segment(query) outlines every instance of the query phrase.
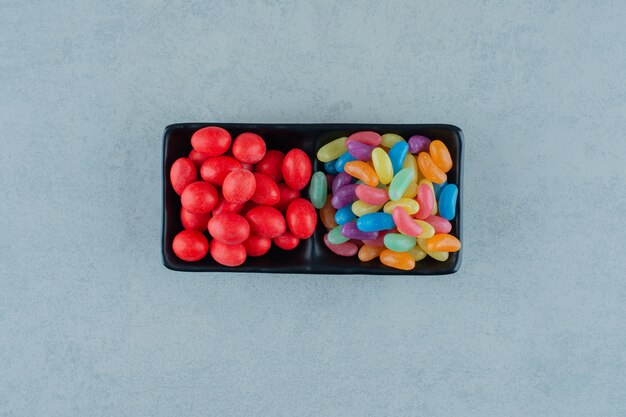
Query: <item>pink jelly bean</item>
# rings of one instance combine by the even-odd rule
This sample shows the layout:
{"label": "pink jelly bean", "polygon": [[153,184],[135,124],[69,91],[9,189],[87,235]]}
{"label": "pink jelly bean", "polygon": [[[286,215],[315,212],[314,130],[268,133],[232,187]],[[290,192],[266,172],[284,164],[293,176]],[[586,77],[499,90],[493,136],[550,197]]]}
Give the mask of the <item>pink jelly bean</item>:
{"label": "pink jelly bean", "polygon": [[338,189],[339,189],[346,185],[351,184],[353,179],[348,173],[344,172],[339,172],[334,178],[332,182],[332,187],[331,187],[333,195]]}
{"label": "pink jelly bean", "polygon": [[358,229],[356,225],[356,221],[352,221],[342,225],[341,234],[347,238],[361,240],[361,241],[377,239],[379,232],[364,232]]}
{"label": "pink jelly bean", "polygon": [[368,240],[364,240],[363,242],[365,245],[377,247],[384,247],[384,236],[389,233],[395,233],[398,231],[395,229],[391,230],[385,231],[380,231],[378,236],[376,239]]}
{"label": "pink jelly bean", "polygon": [[409,138],[408,142],[409,148],[409,152],[413,154],[417,154],[421,152],[428,152],[431,141],[430,139],[424,136],[420,135],[414,135]]}
{"label": "pink jelly bean", "polygon": [[357,200],[355,190],[358,184],[349,184],[340,188],[334,192],[332,197],[331,202],[332,207],[338,209],[343,207]]}
{"label": "pink jelly bean", "polygon": [[381,137],[378,133],[371,131],[362,131],[351,134],[348,138],[346,144],[353,140],[359,142],[372,146],[378,146],[381,142]]}
{"label": "pink jelly bean", "polygon": [[439,216],[429,216],[424,220],[428,223],[434,228],[436,234],[446,234],[451,232],[452,226],[450,222],[444,218]]}
{"label": "pink jelly bean", "polygon": [[392,214],[394,222],[397,227],[399,232],[405,235],[415,237],[419,236],[422,232],[421,226],[416,223],[411,217],[402,207],[399,206],[394,209]]}
{"label": "pink jelly bean", "polygon": [[367,161],[371,160],[371,154],[375,146],[368,145],[358,141],[354,140],[347,143],[347,147],[348,151],[351,155],[359,160],[363,161]]}
{"label": "pink jelly bean", "polygon": [[434,196],[432,191],[430,187],[426,184],[421,184],[418,188],[417,200],[419,204],[419,211],[415,214],[415,218],[423,220],[429,216],[432,212],[433,207],[434,203]]}
{"label": "pink jelly bean", "polygon": [[377,206],[384,205],[389,199],[388,191],[386,189],[382,189],[361,184],[356,187],[356,196],[361,200],[368,204]]}
{"label": "pink jelly bean", "polygon": [[341,256],[350,257],[356,255],[358,251],[358,248],[356,244],[350,241],[344,243],[338,244],[333,244],[328,241],[328,234],[325,234],[323,239],[326,246],[334,253]]}

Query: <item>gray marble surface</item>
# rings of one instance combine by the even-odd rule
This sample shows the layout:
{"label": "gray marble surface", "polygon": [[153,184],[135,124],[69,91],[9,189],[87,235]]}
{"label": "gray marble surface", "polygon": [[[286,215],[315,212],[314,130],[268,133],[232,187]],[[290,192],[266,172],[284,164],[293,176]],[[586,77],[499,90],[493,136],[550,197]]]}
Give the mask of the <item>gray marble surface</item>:
{"label": "gray marble surface", "polygon": [[[624,245],[626,197],[626,6],[620,1],[437,2],[227,1],[0,1],[0,184],[0,416],[626,416],[626,294]],[[466,136],[464,261],[459,273],[446,277],[319,276],[174,273],[160,265],[161,135],[165,124],[182,121],[451,123],[462,127]]]}

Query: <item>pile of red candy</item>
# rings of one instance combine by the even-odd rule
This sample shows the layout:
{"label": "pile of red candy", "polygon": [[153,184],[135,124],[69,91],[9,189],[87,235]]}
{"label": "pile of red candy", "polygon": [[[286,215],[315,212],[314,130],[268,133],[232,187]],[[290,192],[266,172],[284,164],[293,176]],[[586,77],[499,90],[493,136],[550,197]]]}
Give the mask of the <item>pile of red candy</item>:
{"label": "pile of red candy", "polygon": [[[182,260],[191,262],[203,259],[209,251],[214,261],[227,266],[237,266],[243,264],[247,256],[261,256],[267,253],[273,243],[283,250],[293,250],[301,240],[309,238],[314,232],[317,222],[317,212],[308,200],[300,197],[300,191],[304,189],[310,180],[312,168],[309,158],[302,150],[295,148],[284,154],[277,150],[266,151],[266,144],[259,135],[252,133],[241,133],[233,141],[229,132],[220,127],[210,126],[196,131],[191,138],[192,150],[187,158],[178,158],[170,169],[170,179],[173,189],[181,198],[180,217],[184,230],[176,235],[172,244],[174,253]],[[213,240],[207,239],[206,231]]]}

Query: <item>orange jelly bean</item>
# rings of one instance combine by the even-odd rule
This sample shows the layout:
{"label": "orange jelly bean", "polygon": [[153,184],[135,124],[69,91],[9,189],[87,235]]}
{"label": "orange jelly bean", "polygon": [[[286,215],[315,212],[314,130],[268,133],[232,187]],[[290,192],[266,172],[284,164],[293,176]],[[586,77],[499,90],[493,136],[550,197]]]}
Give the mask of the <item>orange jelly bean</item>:
{"label": "orange jelly bean", "polygon": [[374,187],[378,185],[379,180],[373,167],[367,163],[362,161],[351,161],[345,164],[344,171],[350,175],[363,181],[367,185]]}
{"label": "orange jelly bean", "polygon": [[335,215],[336,209],[332,208],[331,201],[332,195],[328,195],[326,201],[324,205],[319,211],[320,219],[323,225],[329,230],[334,228],[338,225],[335,220]]}
{"label": "orange jelly bean", "polygon": [[421,152],[418,156],[418,165],[421,172],[425,178],[433,182],[440,184],[446,181],[447,177],[446,173],[441,170],[433,160],[429,154],[425,152]]}
{"label": "orange jelly bean", "polygon": [[384,249],[380,254],[380,261],[385,265],[394,268],[404,270],[410,270],[414,269],[415,265],[415,261],[409,252],[395,252],[388,249]]}
{"label": "orange jelly bean", "polygon": [[430,153],[432,159],[435,163],[443,172],[447,172],[451,169],[453,164],[451,156],[446,146],[441,140],[436,140],[431,142],[429,149]]}
{"label": "orange jelly bean", "polygon": [[449,234],[437,234],[427,240],[426,245],[429,252],[455,252],[459,251],[461,247],[461,243],[456,237]]}
{"label": "orange jelly bean", "polygon": [[372,260],[378,257],[385,248],[383,247],[376,247],[367,245],[363,245],[359,250],[358,255],[359,260],[365,262]]}

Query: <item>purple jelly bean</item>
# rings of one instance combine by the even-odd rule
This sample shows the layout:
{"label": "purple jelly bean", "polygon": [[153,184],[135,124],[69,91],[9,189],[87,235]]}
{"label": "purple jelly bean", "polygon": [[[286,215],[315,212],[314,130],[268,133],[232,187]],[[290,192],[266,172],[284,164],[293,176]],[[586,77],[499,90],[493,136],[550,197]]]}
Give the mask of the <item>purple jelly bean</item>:
{"label": "purple jelly bean", "polygon": [[424,136],[420,135],[414,135],[409,138],[408,142],[409,148],[409,152],[413,154],[417,154],[420,152],[428,152],[431,141],[430,139]]}
{"label": "purple jelly bean", "polygon": [[343,171],[338,174],[335,177],[332,182],[332,187],[331,187],[333,195],[338,189],[339,189],[346,185],[351,184],[353,179],[350,175]]}
{"label": "purple jelly bean", "polygon": [[340,208],[345,206],[357,200],[356,191],[357,184],[348,184],[340,188],[335,192],[334,192],[332,197],[331,202],[332,207],[336,208]]}
{"label": "purple jelly bean", "polygon": [[349,153],[354,157],[362,161],[367,161],[371,160],[371,156],[372,150],[376,147],[369,145],[356,141],[351,141],[346,144]]}
{"label": "purple jelly bean", "polygon": [[358,229],[355,221],[351,221],[342,225],[342,230],[341,228],[342,235],[346,237],[351,239],[364,240],[373,240],[377,238],[379,234],[379,231],[371,232],[364,232]]}

